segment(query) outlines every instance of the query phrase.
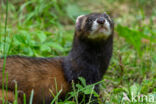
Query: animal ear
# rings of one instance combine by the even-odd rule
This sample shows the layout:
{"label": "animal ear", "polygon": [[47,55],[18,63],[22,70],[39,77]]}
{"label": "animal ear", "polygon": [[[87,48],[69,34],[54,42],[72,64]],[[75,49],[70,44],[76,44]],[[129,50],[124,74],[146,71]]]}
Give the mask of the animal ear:
{"label": "animal ear", "polygon": [[112,14],[107,15],[109,14],[105,12],[103,13],[106,14],[109,20],[113,22],[112,18],[109,16]]}
{"label": "animal ear", "polygon": [[76,20],[76,25],[79,21],[79,20],[83,18],[84,16],[85,15],[81,15],[79,16],[78,16]]}
{"label": "animal ear", "polygon": [[107,12],[104,12],[105,15],[108,15]]}
{"label": "animal ear", "polygon": [[80,29],[82,20],[83,20],[84,15],[81,15],[77,17],[76,22],[76,28],[79,29]]}

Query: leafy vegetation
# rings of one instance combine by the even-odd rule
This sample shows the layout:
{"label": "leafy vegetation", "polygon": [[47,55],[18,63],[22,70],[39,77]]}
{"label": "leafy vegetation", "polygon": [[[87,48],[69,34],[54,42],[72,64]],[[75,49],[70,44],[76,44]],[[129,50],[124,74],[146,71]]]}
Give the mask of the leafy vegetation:
{"label": "leafy vegetation", "polygon": [[[8,22],[7,27],[5,30],[6,11],[7,7],[5,1],[0,1],[0,56],[4,56],[6,51],[7,55],[21,55],[41,57],[49,57],[62,56],[67,55],[71,47],[74,30],[74,25],[76,17],[82,14],[86,14],[92,12],[102,12],[107,11],[114,19],[115,27],[114,51],[112,60],[108,70],[103,79],[100,83],[101,90],[99,95],[92,90],[94,85],[89,86],[85,84],[85,80],[83,78],[79,78],[82,84],[73,85],[73,91],[68,94],[71,95],[64,100],[66,101],[59,101],[58,97],[61,91],[59,91],[57,95],[54,96],[53,102],[61,104],[67,103],[68,104],[73,104],[78,103],[77,98],[80,93],[90,94],[91,95],[98,96],[101,101],[107,104],[119,104],[123,103],[128,104],[130,103],[135,104],[141,104],[139,103],[148,104],[156,104],[156,37],[156,6],[155,8],[156,2],[153,0],[109,0],[105,1],[101,0],[74,0],[30,0],[15,0],[17,1],[10,0],[8,3]],[[121,101],[125,93],[130,100],[133,98],[132,93],[136,96],[136,100],[141,94],[146,95],[153,95],[155,98],[155,102],[149,102],[149,100],[144,99],[140,102],[135,102]],[[69,98],[73,98],[75,100],[70,101]],[[16,100],[14,104],[18,103]],[[81,102],[84,103],[85,101]],[[32,93],[33,96],[33,90]]]}

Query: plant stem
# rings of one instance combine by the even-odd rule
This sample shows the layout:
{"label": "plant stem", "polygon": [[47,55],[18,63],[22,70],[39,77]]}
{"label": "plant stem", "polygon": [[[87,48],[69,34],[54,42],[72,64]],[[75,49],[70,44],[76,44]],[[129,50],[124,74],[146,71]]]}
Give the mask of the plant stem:
{"label": "plant stem", "polygon": [[8,12],[8,0],[6,0],[6,14],[5,12],[6,16],[5,21],[4,36],[4,44],[3,48],[4,58],[3,66],[2,77],[2,94],[3,98],[2,103],[4,104],[4,82],[5,78],[4,80],[5,76],[5,72],[6,58],[7,55],[6,50],[6,45],[7,31],[7,26]]}

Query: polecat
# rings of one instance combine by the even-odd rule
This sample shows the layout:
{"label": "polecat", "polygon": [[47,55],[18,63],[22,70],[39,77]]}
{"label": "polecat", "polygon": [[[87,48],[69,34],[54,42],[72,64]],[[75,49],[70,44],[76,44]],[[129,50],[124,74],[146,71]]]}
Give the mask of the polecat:
{"label": "polecat", "polygon": [[[78,77],[85,77],[87,84],[91,84],[101,80],[109,64],[112,55],[113,43],[113,35],[114,27],[112,19],[105,13],[91,13],[93,14],[83,15],[78,17],[76,21],[75,32],[72,48],[68,55],[69,56],[54,58],[37,58],[17,56],[8,56],[6,62],[5,73],[8,73],[8,98],[5,97],[5,100],[11,101],[14,100],[14,96],[15,82],[17,83],[18,87],[18,91],[26,94],[26,101],[29,102],[30,94],[33,89],[34,91],[34,95],[33,104],[42,104],[43,102],[46,104],[50,104],[53,98],[50,90],[55,94],[62,89],[61,96],[63,96],[71,90],[71,80],[77,81]],[[3,57],[0,60],[0,88],[2,88],[2,75]],[[2,89],[0,89],[0,99],[2,96]],[[22,98],[19,93],[19,98],[22,103]],[[6,79],[4,79],[4,84],[6,84]],[[7,91],[4,91],[4,95],[6,95]],[[57,84],[57,89],[56,87]]]}

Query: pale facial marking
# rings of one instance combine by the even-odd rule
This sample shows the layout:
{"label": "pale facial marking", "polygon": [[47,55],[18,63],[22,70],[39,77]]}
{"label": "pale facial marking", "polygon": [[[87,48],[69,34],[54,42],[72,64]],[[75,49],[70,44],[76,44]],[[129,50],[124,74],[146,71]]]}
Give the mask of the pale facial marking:
{"label": "pale facial marking", "polygon": [[[103,24],[102,25],[97,22],[97,18],[93,23],[92,26],[92,30],[90,35],[94,35],[100,34],[100,37],[102,35],[106,37],[110,36],[112,31],[111,28],[110,24],[107,19],[105,19],[105,23]],[[98,36],[96,36],[96,37],[97,37]],[[95,37],[95,36],[94,36],[94,37]]]}
{"label": "pale facial marking", "polygon": [[85,25],[85,22],[87,18],[85,17],[84,17],[81,24],[81,29],[83,29]]}
{"label": "pale facial marking", "polygon": [[99,28],[99,24],[97,23],[97,19],[93,22],[92,26],[92,30],[91,34],[95,34],[93,33]]}

